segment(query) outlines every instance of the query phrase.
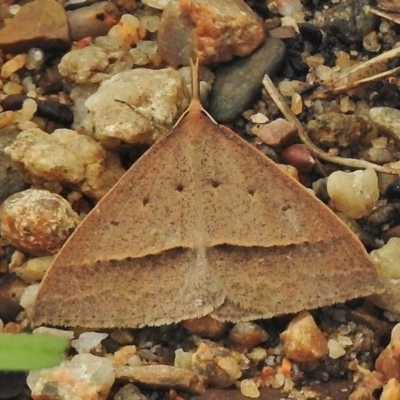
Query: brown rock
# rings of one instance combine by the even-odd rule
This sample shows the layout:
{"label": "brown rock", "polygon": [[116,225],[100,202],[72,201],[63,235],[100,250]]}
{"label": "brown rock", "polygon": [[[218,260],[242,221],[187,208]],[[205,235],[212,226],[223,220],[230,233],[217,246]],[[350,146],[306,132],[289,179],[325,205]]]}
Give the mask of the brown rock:
{"label": "brown rock", "polygon": [[265,330],[255,323],[251,322],[241,322],[234,325],[229,335],[229,339],[234,343],[240,346],[242,346],[250,350],[257,346],[261,343],[267,340],[269,337],[268,333]]}
{"label": "brown rock", "polygon": [[283,347],[283,351],[286,357],[297,362],[313,362],[325,356],[328,352],[327,340],[316,324],[311,314],[305,311],[294,318],[289,324],[287,328],[280,336]]}
{"label": "brown rock", "polygon": [[129,381],[139,385],[141,385],[156,389],[167,389],[171,388],[188,392],[197,395],[204,393],[205,389],[203,382],[199,375],[189,370],[174,367],[165,365],[147,365],[149,366],[133,367],[129,366],[117,367],[115,371],[116,379],[124,381]]}
{"label": "brown rock", "polygon": [[0,49],[12,53],[24,52],[33,47],[37,47],[47,50],[67,50],[70,44],[70,38],[67,17],[63,7],[60,3],[55,0],[36,0],[23,6],[14,18],[0,30]]}
{"label": "brown rock", "polygon": [[183,327],[191,333],[199,336],[203,338],[217,339],[223,336],[228,326],[227,322],[222,322],[215,319],[209,316],[205,316],[201,318],[189,319],[182,322]]}
{"label": "brown rock", "polygon": [[265,36],[262,21],[246,4],[243,0],[221,0],[217,2],[212,0],[181,0],[171,3],[165,8],[161,18],[158,34],[158,46],[160,55],[171,65],[181,65],[188,64],[191,57],[196,53],[200,58],[200,63],[204,64],[229,61],[235,56],[245,57],[253,52],[262,42]]}
{"label": "brown rock", "polygon": [[279,118],[269,123],[261,125],[261,126],[254,130],[255,135],[261,140],[268,145],[272,147],[278,147],[282,146],[286,144],[296,135],[298,131],[294,123],[293,123],[281,118]]}
{"label": "brown rock", "polygon": [[398,324],[393,328],[391,336],[391,340],[389,344],[382,352],[378,357],[375,364],[375,369],[384,375],[386,379],[395,378],[400,381],[400,324]]}
{"label": "brown rock", "polygon": [[380,397],[380,400],[399,400],[400,398],[400,384],[398,380],[394,378],[393,378],[388,381],[388,383],[383,387],[383,391]]}
{"label": "brown rock", "polygon": [[283,151],[281,155],[281,161],[286,164],[290,165],[294,167],[301,173],[305,173],[311,171],[315,163],[315,161],[307,147],[303,144],[294,144]]}

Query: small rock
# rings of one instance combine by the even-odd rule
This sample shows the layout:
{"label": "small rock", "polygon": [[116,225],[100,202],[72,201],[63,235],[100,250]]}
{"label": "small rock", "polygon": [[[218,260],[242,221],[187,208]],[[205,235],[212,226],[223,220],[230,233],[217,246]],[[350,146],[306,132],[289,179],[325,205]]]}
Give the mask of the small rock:
{"label": "small rock", "polygon": [[267,124],[264,124],[252,130],[255,135],[266,144],[272,147],[279,147],[287,145],[297,134],[298,132],[296,125],[293,123],[281,118],[278,118]]}
{"label": "small rock", "polygon": [[336,208],[353,218],[357,219],[369,215],[379,197],[379,192],[378,181],[376,173],[373,169],[368,169],[364,170],[358,170],[350,173],[341,171],[335,171],[328,177],[327,186],[327,190],[333,204]]}
{"label": "small rock", "polygon": [[329,351],[327,341],[325,337],[316,324],[311,314],[306,311],[303,311],[290,322],[287,328],[280,336],[283,348],[283,352],[287,358],[297,362],[311,362],[316,361],[328,354]]}
{"label": "small rock", "polygon": [[112,27],[108,33],[108,37],[113,37],[118,39],[118,43],[122,46],[131,46],[136,44],[145,37],[146,33],[146,29],[142,26],[139,19],[133,15],[129,14],[124,14],[116,25]]}
{"label": "small rock", "polygon": [[24,67],[28,57],[27,54],[19,54],[4,63],[1,69],[0,77],[3,79],[8,79],[11,75]]}
{"label": "small rock", "polygon": [[88,46],[81,49],[72,50],[63,56],[58,66],[59,71],[61,75],[79,84],[96,83],[100,82],[109,76],[106,70],[110,63],[109,61],[109,57],[106,51],[96,46]]}
{"label": "small rock", "polygon": [[161,18],[157,41],[160,55],[169,64],[177,66],[188,64],[193,54],[197,54],[201,64],[217,63],[231,60],[234,56],[245,57],[252,53],[261,43],[265,36],[261,18],[251,10],[243,0],[221,0],[217,2],[210,0],[195,0],[188,2],[184,0],[179,0],[171,3],[165,8]]}
{"label": "small rock", "polygon": [[233,343],[237,345],[242,346],[250,350],[257,346],[261,343],[266,341],[269,337],[268,333],[262,328],[254,322],[240,322],[235,324],[229,334],[229,340]]}
{"label": "small rock", "polygon": [[31,371],[28,376],[27,383],[32,392],[31,395],[33,400],[54,400],[55,398],[65,400],[106,400],[115,379],[115,376],[112,364],[108,359],[95,356],[87,353],[75,355],[70,361],[63,361],[60,366],[54,368]]}
{"label": "small rock", "polygon": [[188,369],[192,369],[193,364],[192,359],[193,353],[189,352],[185,352],[183,349],[179,348],[175,350],[175,353],[174,366],[178,368]]}
{"label": "small rock", "polygon": [[378,357],[375,363],[375,369],[384,375],[386,379],[394,378],[400,381],[400,324],[396,324],[392,331],[391,339],[389,344],[381,353]]}
{"label": "small rock", "polygon": [[78,339],[72,340],[71,345],[79,354],[86,353],[90,353],[90,351],[95,349],[100,346],[102,341],[108,337],[107,333],[88,332],[84,332],[80,334]]}
{"label": "small rock", "polygon": [[69,340],[73,340],[75,333],[71,330],[65,330],[41,326],[33,330],[32,334],[46,334],[55,336]]}
{"label": "small rock", "polygon": [[383,388],[383,391],[380,397],[380,400],[400,400],[400,384],[398,380],[399,379],[391,378]]}
{"label": "small rock", "polygon": [[70,40],[68,23],[65,11],[61,3],[55,0],[37,0],[28,3],[23,6],[12,20],[0,30],[0,48],[4,51],[14,53],[28,51],[30,48],[35,47],[50,51],[63,51],[67,50],[70,44]]}
{"label": "small rock", "polygon": [[0,324],[2,327],[2,323],[7,323],[11,321],[14,321],[16,317],[23,309],[20,304],[20,300],[25,290],[28,285],[23,280],[12,274],[3,274],[0,280],[0,318],[2,322]]}
{"label": "small rock", "polygon": [[15,126],[12,126],[0,129],[0,204],[8,197],[27,188],[27,183],[23,179],[22,173],[12,167],[10,157],[5,154],[4,149],[8,146],[12,144],[20,132]]}
{"label": "small rock", "polygon": [[329,357],[333,359],[337,359],[343,356],[346,352],[342,344],[337,340],[333,339],[329,339],[327,344],[328,344],[329,353]]}
{"label": "small rock", "polygon": [[60,248],[79,223],[79,217],[72,209],[69,203],[62,197],[46,190],[28,189],[29,190],[15,194],[7,199],[0,208],[1,235],[5,239],[13,246],[21,251],[36,255],[46,255],[56,253]]}
{"label": "small rock", "polygon": [[[94,137],[108,146],[114,146],[120,144],[120,142],[132,144],[137,143],[152,143],[165,132],[160,126],[170,129],[188,106],[188,94],[185,90],[181,73],[172,69],[165,69],[155,70],[138,68],[136,69],[122,72],[103,82],[97,92],[88,98],[85,103],[90,112],[83,123],[87,127],[86,131],[93,131],[89,127],[94,125]],[[127,104],[115,101],[116,99]]]}
{"label": "small rock", "polygon": [[112,26],[116,24],[118,19],[118,10],[114,4],[106,1],[102,1],[85,7],[81,7],[75,10],[67,12],[67,16],[71,34],[71,38],[74,42],[88,37],[95,38],[99,36],[106,35]]}
{"label": "small rock", "polygon": [[351,44],[360,43],[366,35],[367,35],[376,29],[379,24],[379,17],[369,11],[369,9],[372,4],[370,0],[352,0],[334,6],[325,12],[325,26],[326,30],[343,42],[347,44]]}
{"label": "small rock", "polygon": [[203,338],[218,339],[222,337],[228,328],[228,323],[219,321],[209,316],[204,316],[204,317],[182,321],[182,325],[189,333],[197,335]]}
{"label": "small rock", "polygon": [[214,359],[215,363],[223,370],[227,372],[230,377],[231,377],[233,381],[238,379],[242,376],[242,372],[237,362],[233,357],[229,356],[216,356]]}
{"label": "small rock", "polygon": [[210,99],[209,109],[214,118],[219,122],[223,123],[232,122],[238,118],[246,110],[252,106],[254,100],[261,94],[262,80],[265,74],[272,76],[278,69],[284,60],[286,52],[286,48],[284,44],[281,40],[272,38],[267,38],[261,46],[248,57],[241,59],[236,59],[229,63],[222,65],[215,70],[215,79]]}
{"label": "small rock", "polygon": [[54,258],[53,256],[47,256],[43,257],[38,257],[30,259],[22,264],[21,266],[14,268],[9,267],[9,271],[14,273],[21,278],[26,282],[31,283],[40,282],[49,268]]}
{"label": "small rock", "polygon": [[385,195],[387,198],[394,199],[400,199],[400,178],[396,178],[396,179],[392,181],[386,186],[385,191]]}
{"label": "small rock", "polygon": [[119,330],[114,330],[110,335],[111,338],[116,342],[121,345],[125,346],[132,343],[134,339],[134,337],[131,330],[127,329],[117,329]]}
{"label": "small rock", "polygon": [[116,154],[107,151],[97,142],[92,138],[67,129],[57,129],[50,135],[36,128],[20,133],[12,144],[5,149],[5,153],[10,157],[14,165],[20,169],[24,168],[29,174],[29,179],[61,184],[68,183],[79,187],[87,196],[99,199],[115,184],[125,171],[122,167],[119,158]]}
{"label": "small rock", "polygon": [[260,397],[260,392],[256,384],[253,380],[249,379],[245,379],[240,382],[240,390],[243,396],[251,398],[256,398]]}
{"label": "small rock", "polygon": [[400,223],[400,202],[392,202],[394,203],[389,203],[381,205],[377,207],[371,212],[367,218],[368,222],[375,225],[382,225],[387,224],[392,225]]}
{"label": "small rock", "polygon": [[400,144],[400,122],[398,122],[400,118],[400,110],[388,107],[375,107],[370,109],[369,114],[370,119],[376,124],[381,133],[395,140],[398,145]]}
{"label": "small rock", "polygon": [[333,147],[343,149],[358,143],[370,132],[375,128],[365,119],[359,116],[329,112],[318,116],[314,119],[308,122],[307,127],[308,134],[314,143],[318,143],[322,147],[328,149]]}
{"label": "small rock", "polygon": [[27,287],[26,288],[21,297],[20,301],[20,305],[25,309],[25,313],[30,317],[31,317],[33,309],[34,304],[36,300],[39,289],[40,284],[38,283],[34,283]]}
{"label": "small rock", "polygon": [[125,385],[120,389],[118,391],[114,396],[114,400],[147,400],[147,397],[141,393],[139,388],[130,383],[126,385]]}
{"label": "small rock", "polygon": [[116,379],[123,381],[131,381],[136,384],[141,385],[155,389],[168,389],[173,388],[177,390],[181,390],[196,395],[204,394],[205,388],[200,376],[193,372],[185,369],[181,369],[166,365],[147,365],[149,366],[133,367],[129,366],[117,367],[115,371]]}
{"label": "small rock", "polygon": [[114,365],[122,366],[127,365],[129,364],[129,360],[134,356],[135,356],[137,352],[137,348],[133,345],[128,345],[130,346],[125,346],[118,350],[113,354],[112,361]]}
{"label": "small rock", "polygon": [[311,171],[315,164],[315,160],[306,146],[302,144],[294,144],[285,149],[281,154],[281,162],[285,164],[291,165],[297,169],[299,173],[306,173]]}
{"label": "small rock", "polygon": [[391,312],[394,317],[400,322],[400,266],[398,261],[400,258],[400,238],[391,238],[387,243],[379,249],[373,251],[369,254],[376,266],[377,270],[386,290],[381,294],[377,294],[370,297],[371,300],[380,307]]}

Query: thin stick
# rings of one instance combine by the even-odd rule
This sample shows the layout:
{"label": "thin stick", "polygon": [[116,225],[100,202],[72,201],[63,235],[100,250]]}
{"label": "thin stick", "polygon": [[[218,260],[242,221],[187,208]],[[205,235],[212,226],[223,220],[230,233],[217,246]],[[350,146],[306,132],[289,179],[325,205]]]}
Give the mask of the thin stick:
{"label": "thin stick", "polygon": [[371,168],[378,172],[400,175],[400,170],[385,167],[363,160],[359,160],[330,155],[319,148],[311,141],[299,120],[296,117],[287,105],[282,96],[275,87],[271,79],[266,75],[263,80],[263,84],[268,93],[287,120],[293,122],[298,129],[300,139],[307,147],[314,156],[329,162],[353,168],[364,169]]}

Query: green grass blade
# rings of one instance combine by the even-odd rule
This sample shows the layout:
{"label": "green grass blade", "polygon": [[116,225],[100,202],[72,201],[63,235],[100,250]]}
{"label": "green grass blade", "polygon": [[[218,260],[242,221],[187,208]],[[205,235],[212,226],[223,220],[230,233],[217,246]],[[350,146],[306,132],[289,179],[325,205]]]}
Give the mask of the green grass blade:
{"label": "green grass blade", "polygon": [[63,338],[45,334],[29,334],[25,333],[17,334],[0,334],[0,370],[7,371],[27,371],[35,369],[46,368],[52,367],[57,365],[63,360],[65,351],[69,346],[69,341]]}

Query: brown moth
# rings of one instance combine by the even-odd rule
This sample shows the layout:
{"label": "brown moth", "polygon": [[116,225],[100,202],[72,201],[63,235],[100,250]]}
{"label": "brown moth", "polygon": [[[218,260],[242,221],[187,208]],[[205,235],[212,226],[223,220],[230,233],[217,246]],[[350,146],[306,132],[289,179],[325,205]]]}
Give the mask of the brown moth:
{"label": "brown moth", "polygon": [[173,129],[147,151],[129,170],[83,221],[58,254],[42,282],[34,309],[33,323],[94,328],[155,326],[208,315],[223,321],[243,321],[269,317],[327,305],[374,293],[383,289],[376,270],[359,240],[335,214],[272,161],[229,129],[214,122],[202,107],[198,95],[198,80],[196,71],[193,78],[193,97],[188,109]]}

